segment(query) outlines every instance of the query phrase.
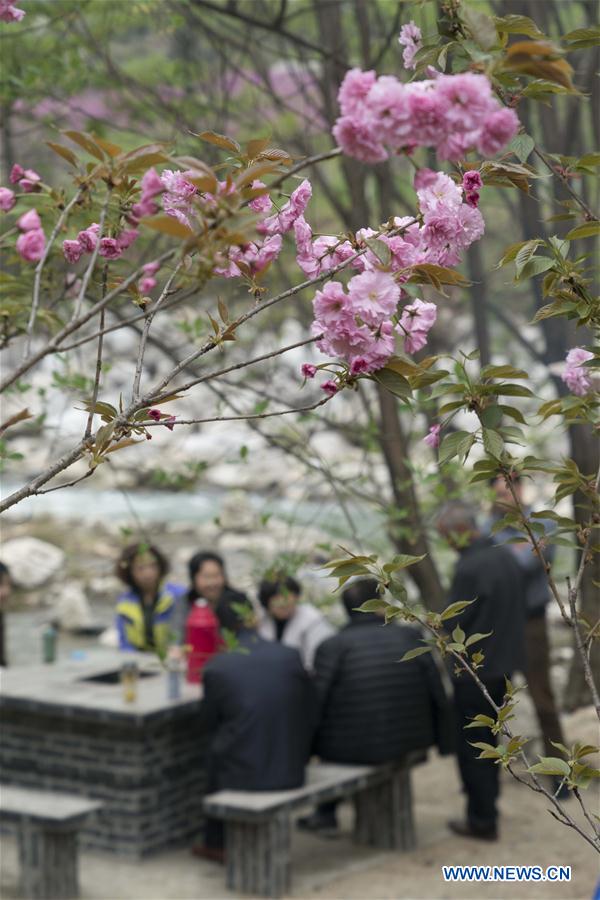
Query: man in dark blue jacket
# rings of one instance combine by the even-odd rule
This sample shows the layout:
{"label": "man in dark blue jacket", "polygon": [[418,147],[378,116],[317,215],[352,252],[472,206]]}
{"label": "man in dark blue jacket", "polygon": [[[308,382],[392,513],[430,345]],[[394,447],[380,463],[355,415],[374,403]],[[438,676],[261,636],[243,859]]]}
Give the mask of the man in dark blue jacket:
{"label": "man in dark blue jacket", "polygon": [[[445,692],[441,676],[431,655],[423,655],[406,662],[400,661],[406,652],[421,645],[419,631],[405,625],[385,624],[381,615],[356,611],[364,602],[378,596],[378,585],[374,579],[368,578],[351,583],[341,595],[350,621],[338,634],[321,643],[315,656],[314,673],[320,709],[320,720],[313,749],[321,758],[331,762],[375,765],[395,761],[414,751],[425,751],[436,744],[443,754],[453,751],[454,733],[451,703]],[[300,828],[327,835],[337,830],[336,803],[320,805],[314,813],[297,821]]]}
{"label": "man in dark blue jacket", "polygon": [[[202,712],[204,724],[211,737],[208,764],[208,793],[225,789],[251,791],[287,790],[302,786],[309,757],[316,716],[314,687],[304,669],[297,651],[275,642],[265,641],[251,628],[243,627],[238,634],[238,647],[232,651],[222,653],[210,660],[204,670]],[[221,822],[208,819],[205,837],[205,848],[194,848],[197,855],[218,860],[223,859],[223,831]]]}

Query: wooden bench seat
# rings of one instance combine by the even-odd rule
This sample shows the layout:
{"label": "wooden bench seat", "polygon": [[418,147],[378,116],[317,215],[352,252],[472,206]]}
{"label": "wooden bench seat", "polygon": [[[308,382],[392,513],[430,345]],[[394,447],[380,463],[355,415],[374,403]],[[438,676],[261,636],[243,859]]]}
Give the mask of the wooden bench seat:
{"label": "wooden bench seat", "polygon": [[291,833],[291,813],[303,806],[314,805],[333,800],[353,798],[356,812],[354,835],[356,843],[382,849],[411,850],[415,845],[410,778],[410,768],[417,758],[409,758],[402,761],[380,766],[360,766],[318,763],[308,766],[305,786],[288,791],[254,792],[224,790],[204,797],[204,810],[208,816],[223,820],[225,824],[226,876],[228,888],[234,891],[270,897],[280,897],[290,889],[291,871],[290,839]]}
{"label": "wooden bench seat", "polygon": [[22,896],[30,900],[71,900],[79,895],[77,832],[89,816],[101,809],[101,803],[73,795],[29,789],[11,785],[0,785],[0,820],[17,823],[17,829]]}

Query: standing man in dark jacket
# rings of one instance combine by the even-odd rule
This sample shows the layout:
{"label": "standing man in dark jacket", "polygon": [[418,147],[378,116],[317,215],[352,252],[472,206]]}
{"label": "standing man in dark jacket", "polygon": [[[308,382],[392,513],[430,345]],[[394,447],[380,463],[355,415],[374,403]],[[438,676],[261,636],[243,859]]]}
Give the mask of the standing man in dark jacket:
{"label": "standing man in dark jacket", "polygon": [[[525,592],[526,610],[525,637],[525,675],[528,687],[536,712],[544,742],[546,756],[556,756],[556,751],[551,742],[565,743],[550,679],[550,652],[546,614],[546,608],[550,600],[550,593],[545,568],[541,561],[521,532],[511,526],[507,526],[492,536],[497,544],[505,544],[519,564]],[[515,501],[503,477],[497,477],[492,484],[495,494],[489,529],[508,512],[515,509]],[[523,503],[521,479],[517,476],[512,477],[513,488],[521,506],[528,512]],[[555,547],[550,544],[544,546],[544,557],[549,564],[553,563]],[[555,526],[551,521],[537,519],[550,532]],[[563,800],[571,795],[566,787],[560,796]],[[521,538],[518,543],[505,543],[514,538]],[[557,779],[557,789],[561,779]]]}
{"label": "standing man in dark jacket", "polygon": [[[377,582],[370,578],[353,582],[341,595],[350,621],[339,633],[323,642],[317,649],[314,667],[320,714],[314,749],[323,760],[342,763],[377,764],[399,760],[411,751],[424,750],[437,744],[442,753],[452,752],[454,739],[451,703],[446,695],[440,674],[432,657],[426,654],[406,662],[400,662],[405,652],[421,645],[418,632],[409,626],[385,625],[380,615],[355,611],[366,601],[378,597]],[[300,820],[298,824],[302,829],[326,833],[336,829],[335,804],[322,804],[312,815]]]}
{"label": "standing man in dark jacket", "polygon": [[[302,786],[309,757],[316,718],[316,703],[313,685],[303,667],[297,651],[277,643],[262,640],[252,628],[242,627],[238,634],[239,646],[231,652],[224,652],[211,659],[204,670],[202,712],[204,724],[210,736],[208,768],[208,792],[226,789],[252,791],[285,790]],[[221,822],[208,819],[205,837],[205,848],[194,848],[197,855],[217,860],[223,859],[223,831]]]}
{"label": "standing man in dark jacket", "polygon": [[[524,648],[525,600],[520,569],[510,552],[479,533],[474,512],[467,504],[455,500],[444,507],[438,516],[437,525],[441,534],[460,554],[450,589],[449,604],[460,601],[475,601],[448,623],[450,632],[459,624],[467,637],[476,633],[492,634],[472,649],[481,649],[485,657],[478,674],[496,705],[502,705],[505,691],[505,679],[523,666]],[[457,753],[461,777],[468,801],[466,820],[448,822],[451,829],[457,834],[488,840],[496,840],[498,834],[496,804],[500,788],[498,767],[493,761],[477,759],[479,753],[469,742],[478,738],[471,732],[464,732],[465,727],[477,714],[492,715],[491,707],[481,690],[467,672],[453,676],[457,730]],[[496,737],[488,731],[482,739],[488,743],[496,743]]]}

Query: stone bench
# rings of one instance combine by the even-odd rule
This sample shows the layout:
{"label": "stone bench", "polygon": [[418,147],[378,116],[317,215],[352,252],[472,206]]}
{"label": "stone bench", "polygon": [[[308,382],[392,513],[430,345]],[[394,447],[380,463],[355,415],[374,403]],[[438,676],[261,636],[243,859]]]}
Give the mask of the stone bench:
{"label": "stone bench", "polygon": [[354,838],[357,844],[384,849],[411,850],[415,845],[410,775],[410,765],[423,758],[422,754],[397,763],[378,766],[361,766],[319,763],[308,765],[305,786],[294,790],[266,792],[221,791],[204,797],[204,810],[209,817],[225,820],[226,884],[231,891],[278,898],[290,890],[291,868],[290,838],[291,834],[291,813],[303,806],[350,798],[354,800],[355,812]]}
{"label": "stone bench", "polygon": [[22,896],[30,900],[70,900],[79,897],[77,831],[87,818],[101,807],[101,803],[73,795],[28,789],[10,785],[0,785],[0,820],[17,823],[18,846]]}

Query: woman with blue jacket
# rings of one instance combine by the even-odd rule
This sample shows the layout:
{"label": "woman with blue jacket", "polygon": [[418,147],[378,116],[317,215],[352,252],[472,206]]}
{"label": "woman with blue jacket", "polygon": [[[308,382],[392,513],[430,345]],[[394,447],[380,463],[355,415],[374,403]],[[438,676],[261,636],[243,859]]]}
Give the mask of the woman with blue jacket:
{"label": "woman with blue jacket", "polygon": [[116,609],[116,623],[120,649],[127,650],[154,651],[163,657],[170,643],[179,643],[182,637],[175,632],[181,620],[179,606],[183,601],[185,587],[165,581],[168,570],[167,560],[157,548],[145,543],[137,543],[124,548],[117,565],[116,574],[130,588],[118,597]]}

